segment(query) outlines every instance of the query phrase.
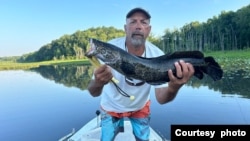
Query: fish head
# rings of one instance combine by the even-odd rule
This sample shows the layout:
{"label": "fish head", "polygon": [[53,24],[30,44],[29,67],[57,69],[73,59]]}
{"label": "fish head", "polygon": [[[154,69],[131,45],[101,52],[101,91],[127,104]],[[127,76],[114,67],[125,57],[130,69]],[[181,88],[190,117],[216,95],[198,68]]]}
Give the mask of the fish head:
{"label": "fish head", "polygon": [[110,44],[94,39],[90,39],[90,47],[89,52],[88,50],[85,54],[86,57],[90,58],[94,56],[99,59],[103,61],[106,64],[112,64],[116,63],[116,62],[119,58],[119,53],[114,50],[110,47],[109,48]]}
{"label": "fish head", "polygon": [[94,43],[93,45],[93,39],[90,39],[90,44],[89,42],[90,48],[89,49],[85,54],[86,57],[90,58],[97,55],[98,54],[97,49],[97,45],[96,47]]}

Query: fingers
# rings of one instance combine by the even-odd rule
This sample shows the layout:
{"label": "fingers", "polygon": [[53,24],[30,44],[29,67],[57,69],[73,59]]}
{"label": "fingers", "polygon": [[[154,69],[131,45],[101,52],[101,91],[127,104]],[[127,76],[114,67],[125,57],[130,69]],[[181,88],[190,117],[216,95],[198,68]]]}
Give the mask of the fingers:
{"label": "fingers", "polygon": [[102,66],[95,70],[94,73],[95,79],[97,83],[98,81],[98,83],[103,85],[107,83],[111,80],[113,76],[111,72],[111,69],[106,65],[102,65]]}
{"label": "fingers", "polygon": [[178,64],[176,65],[177,69],[176,67],[177,71],[177,78],[181,79],[183,78],[188,79],[192,76],[194,72],[194,68],[193,68],[192,64],[188,63],[186,63],[182,60],[180,60],[179,62],[179,66]]}
{"label": "fingers", "polygon": [[187,71],[188,69],[187,74],[188,78],[192,77],[195,71],[193,65],[189,63],[186,63],[187,67]]}
{"label": "fingers", "polygon": [[178,61],[180,62],[175,62],[175,65],[174,63],[176,70],[176,75],[175,77],[173,73],[171,69],[170,71],[169,69],[168,74],[170,81],[178,81],[177,83],[183,84],[187,82],[193,75],[194,73],[194,69],[192,64],[188,63],[186,63],[182,60]]}
{"label": "fingers", "polygon": [[175,62],[175,65],[174,63],[176,70],[176,76],[178,79],[182,79],[183,78],[183,74],[184,72],[182,71],[186,71],[186,67],[184,63],[186,63],[184,61],[180,60],[179,62]]}

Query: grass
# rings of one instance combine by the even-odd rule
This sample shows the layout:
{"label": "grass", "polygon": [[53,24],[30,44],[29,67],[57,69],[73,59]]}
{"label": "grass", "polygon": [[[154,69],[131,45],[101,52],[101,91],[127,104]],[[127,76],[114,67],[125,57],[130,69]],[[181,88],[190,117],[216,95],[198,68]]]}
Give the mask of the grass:
{"label": "grass", "polygon": [[205,52],[205,56],[212,56],[216,58],[225,58],[240,59],[250,59],[250,50],[238,50],[236,51],[223,51],[209,52]]}
{"label": "grass", "polygon": [[223,70],[227,71],[238,70],[240,69],[245,71],[248,72],[250,71],[250,50],[240,50],[236,51],[221,51],[217,52],[205,53],[205,56],[213,56],[218,62],[222,68]]}
{"label": "grass", "polygon": [[86,59],[82,59],[84,60],[65,60],[49,61],[36,62],[28,63],[20,63],[9,61],[0,61],[0,71],[3,70],[25,70],[27,69],[34,68],[45,65],[70,65],[74,64],[83,65],[90,64],[88,60]]}

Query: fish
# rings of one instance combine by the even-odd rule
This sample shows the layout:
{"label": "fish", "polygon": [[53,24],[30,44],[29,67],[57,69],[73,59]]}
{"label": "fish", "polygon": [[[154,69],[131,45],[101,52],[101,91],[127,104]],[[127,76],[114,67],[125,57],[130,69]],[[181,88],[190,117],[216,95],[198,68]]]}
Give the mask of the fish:
{"label": "fish", "polygon": [[97,58],[101,60],[105,64],[109,66],[123,75],[128,78],[140,80],[152,85],[157,85],[165,83],[170,81],[168,74],[168,71],[171,69],[175,77],[177,77],[176,69],[174,63],[183,60],[187,63],[193,64],[194,69],[194,76],[199,79],[203,79],[204,75],[207,75],[215,81],[222,79],[223,75],[223,71],[221,67],[217,61],[211,56],[205,57],[201,51],[193,50],[195,51],[178,51],[155,57],[148,58],[134,55],[129,53],[126,51],[114,45],[107,42],[101,41],[91,37],[90,42],[90,49],[84,55],[90,59]]}

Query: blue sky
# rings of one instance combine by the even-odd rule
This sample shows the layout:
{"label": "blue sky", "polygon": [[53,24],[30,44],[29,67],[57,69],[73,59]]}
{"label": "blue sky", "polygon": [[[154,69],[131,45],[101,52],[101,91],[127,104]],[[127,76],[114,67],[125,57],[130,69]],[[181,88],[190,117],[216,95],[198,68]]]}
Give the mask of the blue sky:
{"label": "blue sky", "polygon": [[85,30],[92,27],[109,26],[113,26],[119,29],[122,29],[125,22],[125,15],[131,8],[138,7],[142,7],[148,10],[152,17],[151,19],[152,33],[156,35],[163,35],[165,29],[170,29],[179,28],[192,21],[206,22],[210,18],[217,16],[223,11],[235,11],[250,4],[250,0],[87,0],[18,0],[0,0],[0,57],[9,56],[18,56],[38,50],[42,46],[49,43],[53,40],[57,39],[66,34],[72,34],[78,30]]}

